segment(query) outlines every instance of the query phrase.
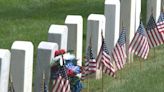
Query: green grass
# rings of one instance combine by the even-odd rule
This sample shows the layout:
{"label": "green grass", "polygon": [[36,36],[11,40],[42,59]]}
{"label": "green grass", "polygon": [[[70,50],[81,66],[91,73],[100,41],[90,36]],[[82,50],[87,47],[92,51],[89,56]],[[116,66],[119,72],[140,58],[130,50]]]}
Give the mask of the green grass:
{"label": "green grass", "polygon": [[[154,51],[152,50],[151,49],[151,54],[149,54],[149,56],[147,60],[142,60],[137,57],[135,57],[135,59],[133,63],[127,64],[123,70],[117,72],[117,78],[115,79],[104,74],[103,80],[103,84],[104,92],[163,92],[164,90],[164,66],[163,57],[164,51],[160,50],[164,48],[164,46],[160,46],[155,49],[156,54],[154,59]],[[102,79],[98,80],[90,79],[89,82],[90,86],[89,87],[89,92],[102,92]],[[84,92],[88,92],[88,81],[86,81],[88,80],[84,81],[85,85],[85,87]]]}
{"label": "green grass", "polygon": [[[86,32],[86,24],[87,18],[89,14],[94,13],[103,14],[104,12],[104,0],[0,0],[0,48],[10,49],[13,42],[17,40],[22,40],[29,41],[33,42],[35,48],[34,61],[34,70],[35,68],[37,48],[38,44],[42,41],[47,41],[47,37],[49,26],[52,24],[64,24],[65,19],[67,15],[75,14],[76,15],[81,15],[84,19],[84,35],[83,33],[84,40],[84,44],[83,48],[85,48]],[[114,79],[105,75],[104,76],[103,86],[105,92],[163,92],[164,90],[164,67],[163,56],[164,52],[163,49],[164,45],[156,48],[156,52],[155,56],[156,58],[154,60],[154,53],[152,49],[149,55],[148,60],[143,61],[136,57],[135,58],[133,63],[127,64],[125,68],[117,73],[117,75],[118,79]],[[101,92],[102,90],[101,82],[103,81],[99,80],[90,79],[89,81],[90,85],[89,88],[90,92]],[[146,13],[146,0],[142,0],[142,14],[141,12],[142,19],[145,25]],[[84,81],[85,87],[86,88],[82,92],[87,92],[87,81]],[[142,61],[141,66],[140,68],[140,62],[138,61]]]}
{"label": "green grass", "polygon": [[[65,19],[67,15],[75,14],[76,15],[81,15],[84,19],[84,33],[86,32],[86,20],[89,14],[94,13],[103,13],[103,2],[99,0],[92,0],[94,1],[86,0],[0,0],[0,39],[0,48],[10,49],[13,42],[17,40],[22,40],[29,41],[33,42],[35,49],[35,60],[34,64],[35,62],[36,64],[36,56],[37,48],[38,44],[42,41],[47,41],[48,30],[51,24],[64,24]],[[84,34],[84,39],[84,41],[86,37]],[[84,47],[85,49],[85,44]]]}

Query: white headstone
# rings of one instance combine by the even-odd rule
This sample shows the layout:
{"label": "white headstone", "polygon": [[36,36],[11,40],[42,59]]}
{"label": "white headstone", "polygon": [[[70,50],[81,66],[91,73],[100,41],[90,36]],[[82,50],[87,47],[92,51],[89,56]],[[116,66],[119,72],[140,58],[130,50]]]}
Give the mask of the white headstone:
{"label": "white headstone", "polygon": [[[136,25],[137,24],[135,23],[139,21],[136,21],[136,17],[135,13],[136,15],[136,5],[135,7],[136,3],[136,0],[121,0],[120,17],[120,28],[122,28],[122,26],[126,28],[128,32],[126,34],[126,38],[127,48],[128,50],[128,46],[132,39],[133,39],[136,28],[135,29]],[[133,61],[133,55],[132,53],[128,53],[128,52],[127,50],[128,56],[128,62]]]}
{"label": "white headstone", "polygon": [[140,18],[141,12],[141,0],[134,0],[136,1],[135,8],[135,18],[136,16],[135,21],[135,32],[136,32],[138,28],[140,23],[140,20],[141,16]]}
{"label": "white headstone", "polygon": [[162,7],[160,8],[164,8],[164,0],[161,0],[161,5]]}
{"label": "white headstone", "polygon": [[147,0],[147,23],[149,19],[151,14],[153,13],[153,15],[156,21],[158,21],[159,16],[161,11],[161,0]]}
{"label": "white headstone", "polygon": [[82,65],[82,51],[83,45],[82,47],[83,43],[83,21],[82,16],[76,15],[69,15],[66,17],[65,24],[67,25],[68,29],[68,33],[67,48],[69,50],[74,50],[75,52],[76,57],[78,60],[77,64],[80,66]]}
{"label": "white headstone", "polygon": [[34,48],[32,43],[27,41],[16,41],[12,44],[11,51],[11,73],[13,81],[14,89],[15,87],[15,92],[32,92],[32,85],[33,69],[33,54]]}
{"label": "white headstone", "polygon": [[55,43],[50,42],[46,42],[42,41],[42,43],[41,41],[38,47],[37,60],[35,75],[34,86],[34,92],[42,92],[42,88],[43,82],[42,84],[43,78],[43,73],[45,73],[45,82],[47,86],[49,86],[50,74],[50,61],[51,61],[54,54],[54,51],[58,49],[58,45]]}
{"label": "white headstone", "polygon": [[117,41],[118,40],[120,27],[119,28],[120,20],[120,1],[118,0],[105,0],[105,12],[104,12],[106,19],[106,25],[105,32],[105,36],[107,47],[109,51],[110,52],[111,52],[115,45]]}
{"label": "white headstone", "polygon": [[67,42],[68,30],[67,26],[63,25],[58,25],[52,24],[49,29],[48,34],[48,41],[51,42],[57,43],[59,45],[59,49],[63,49],[67,50]]}
{"label": "white headstone", "polygon": [[8,87],[9,79],[10,65],[10,51],[5,49],[0,49],[0,92],[8,92]]}
{"label": "white headstone", "polygon": [[[93,54],[94,57],[96,57],[100,49],[100,47],[102,42],[101,31],[102,31],[104,35],[105,33],[105,26],[106,20],[104,15],[96,14],[90,14],[87,21],[87,37],[86,44],[86,48],[89,46],[90,42],[90,36],[91,38],[91,42]],[[98,69],[96,72],[96,79],[100,79],[101,77],[101,73]]]}

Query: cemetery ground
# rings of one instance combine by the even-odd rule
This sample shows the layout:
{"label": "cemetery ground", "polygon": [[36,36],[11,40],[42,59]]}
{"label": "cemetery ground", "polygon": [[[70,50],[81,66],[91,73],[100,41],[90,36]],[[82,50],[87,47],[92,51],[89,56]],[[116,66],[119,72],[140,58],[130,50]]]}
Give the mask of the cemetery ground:
{"label": "cemetery ground", "polygon": [[[34,70],[35,68],[37,47],[40,41],[47,41],[47,35],[50,24],[63,24],[67,14],[68,15],[82,15],[84,22],[84,40],[83,51],[85,51],[86,29],[86,23],[88,15],[92,13],[97,14],[104,14],[104,0],[0,0],[0,48],[10,49],[12,44],[16,40],[23,40],[32,41],[34,45],[35,49],[34,60]],[[136,57],[134,58],[134,62],[126,65],[124,69],[116,73],[117,79],[115,79],[106,75],[103,76],[103,86],[104,92],[163,92],[164,90],[164,53],[164,45],[155,48],[155,53],[153,48],[150,53],[147,60],[143,60]],[[89,79],[89,88],[87,84],[88,80],[84,81],[85,88],[82,92],[87,92],[88,89],[91,92],[102,92],[102,80]],[[144,20],[145,25],[146,13],[146,0],[142,0],[142,20]],[[44,62],[49,62],[48,60]],[[35,71],[33,74],[35,75]]]}

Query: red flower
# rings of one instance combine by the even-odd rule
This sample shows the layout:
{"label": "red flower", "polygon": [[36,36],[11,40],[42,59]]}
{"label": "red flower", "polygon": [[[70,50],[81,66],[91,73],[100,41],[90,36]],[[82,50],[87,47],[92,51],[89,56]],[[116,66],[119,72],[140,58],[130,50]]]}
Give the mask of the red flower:
{"label": "red flower", "polygon": [[75,74],[72,70],[68,69],[67,70],[67,75],[71,77],[74,77],[75,75]]}
{"label": "red flower", "polygon": [[63,49],[59,50],[56,50],[54,53],[54,57],[62,54],[65,54],[65,50]]}

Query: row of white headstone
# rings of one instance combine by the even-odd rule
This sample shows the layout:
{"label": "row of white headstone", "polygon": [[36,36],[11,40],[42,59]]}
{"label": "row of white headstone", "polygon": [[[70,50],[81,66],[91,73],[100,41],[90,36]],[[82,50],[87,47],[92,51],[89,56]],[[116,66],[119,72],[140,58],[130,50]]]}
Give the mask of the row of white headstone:
{"label": "row of white headstone", "polygon": [[[15,92],[32,92],[32,78],[34,75],[34,92],[41,92],[42,78],[42,73],[45,72],[46,85],[49,85],[50,75],[50,69],[49,65],[51,60],[53,56],[54,51],[60,49],[72,50],[76,51],[75,53],[77,60],[79,58],[78,65],[82,66],[82,57],[83,35],[83,20],[82,16],[78,15],[68,15],[65,21],[65,25],[60,25],[52,24],[49,29],[48,34],[48,41],[43,41],[38,45],[37,54],[37,62],[35,72],[33,76],[33,63],[34,47],[32,43],[27,41],[15,41],[12,46],[10,51],[6,49],[0,49],[0,92],[8,92],[9,74],[12,76],[13,84],[14,84]],[[141,4],[141,0],[105,0],[105,7],[104,14],[90,14],[87,20],[87,32],[86,47],[89,43],[89,39],[92,33],[92,43],[93,55],[96,57],[100,48],[101,42],[101,38],[100,33],[102,30],[105,37],[107,45],[107,48],[111,51],[117,41],[122,23],[124,27],[126,27],[128,31],[128,36],[127,38],[129,43],[133,37],[135,31],[139,25],[140,20]],[[160,11],[161,0],[148,0],[147,5],[147,18],[149,17],[152,9],[155,16],[156,20],[159,15]],[[97,79],[101,78],[100,71],[97,71],[96,76]],[[129,61],[132,61],[132,58],[129,58]]]}

